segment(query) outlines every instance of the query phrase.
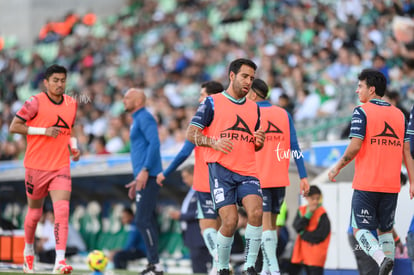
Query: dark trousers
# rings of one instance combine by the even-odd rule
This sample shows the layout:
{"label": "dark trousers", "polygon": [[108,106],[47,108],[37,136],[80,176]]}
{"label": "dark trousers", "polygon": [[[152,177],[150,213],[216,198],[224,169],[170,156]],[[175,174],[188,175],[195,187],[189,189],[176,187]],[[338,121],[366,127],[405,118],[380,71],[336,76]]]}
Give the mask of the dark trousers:
{"label": "dark trousers", "polygon": [[207,272],[207,265],[212,263],[212,258],[206,246],[201,246],[203,247],[190,247],[189,249],[192,265],[193,274],[194,273],[201,273],[206,274]]}
{"label": "dark trousers", "polygon": [[158,226],[157,217],[155,212],[157,199],[159,191],[159,187],[156,181],[156,177],[149,176],[145,189],[136,192],[136,224],[138,229],[143,237],[146,246],[148,263],[154,264],[159,262],[158,245]]}
{"label": "dark trousers", "polygon": [[121,250],[116,253],[115,254],[113,259],[114,263],[114,267],[117,269],[126,269],[127,267],[128,261],[130,261],[142,258],[146,256],[144,252],[136,250]]}
{"label": "dark trousers", "polygon": [[296,264],[292,264],[289,269],[289,275],[297,275],[301,274],[303,268],[305,270],[305,274],[310,275],[323,275],[324,271],[323,267],[311,266]]}
{"label": "dark trousers", "polygon": [[[49,250],[38,252],[39,260],[39,262],[53,264],[55,263],[56,253],[54,248],[53,250]],[[77,248],[75,247],[67,247],[65,252],[65,256],[68,257],[72,256],[78,253],[79,252]]]}

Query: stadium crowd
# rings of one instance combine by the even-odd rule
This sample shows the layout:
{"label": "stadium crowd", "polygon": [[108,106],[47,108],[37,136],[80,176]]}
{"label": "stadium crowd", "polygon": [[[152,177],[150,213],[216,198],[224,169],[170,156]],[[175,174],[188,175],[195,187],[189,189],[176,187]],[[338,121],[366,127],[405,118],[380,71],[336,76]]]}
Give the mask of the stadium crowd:
{"label": "stadium crowd", "polygon": [[[130,0],[124,10],[109,18],[96,18],[89,14],[94,20],[85,20],[85,16],[70,14],[64,18],[72,20],[69,30],[62,33],[46,27],[51,24],[47,21],[36,39],[36,45],[29,50],[14,46],[0,50],[0,160],[22,159],[25,151],[25,142],[20,135],[11,136],[8,132],[8,127],[16,112],[28,97],[42,89],[43,70],[50,64],[57,63],[69,68],[68,93],[78,102],[77,126],[79,145],[83,154],[110,154],[129,151],[129,127],[131,118],[124,113],[122,99],[127,89],[134,86],[145,87],[150,111],[156,116],[159,126],[162,154],[178,152],[185,139],[184,132],[197,105],[198,92],[201,83],[208,80],[215,80],[227,85],[226,67],[230,60],[240,57],[250,58],[258,64],[257,77],[265,80],[271,88],[270,97],[272,103],[282,105],[293,114],[295,121],[338,115],[338,110],[347,110],[355,105],[354,91],[356,75],[365,67],[374,67],[382,71],[388,79],[390,89],[398,92],[407,109],[414,100],[414,88],[411,80],[414,75],[414,63],[410,51],[414,44],[398,42],[393,33],[392,23],[395,16],[413,16],[414,6],[410,1],[363,1],[355,0],[321,1],[301,0],[263,1],[233,0],[229,1],[191,0],[162,1],[148,0],[144,1]],[[36,51],[39,46],[48,47],[49,51]],[[351,88],[341,89],[346,85]]]}

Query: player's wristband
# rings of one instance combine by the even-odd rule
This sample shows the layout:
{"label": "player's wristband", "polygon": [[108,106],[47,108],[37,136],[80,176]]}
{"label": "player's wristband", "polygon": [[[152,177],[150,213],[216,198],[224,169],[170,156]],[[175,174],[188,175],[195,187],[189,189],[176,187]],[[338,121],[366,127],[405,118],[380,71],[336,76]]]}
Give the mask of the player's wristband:
{"label": "player's wristband", "polygon": [[401,241],[399,236],[398,236],[395,238],[394,239],[395,244],[399,243]]}
{"label": "player's wristband", "polygon": [[77,139],[75,137],[71,137],[70,140],[70,144],[72,149],[78,149],[77,144]]}
{"label": "player's wristband", "polygon": [[45,135],[46,133],[46,128],[38,127],[30,127],[29,125],[27,133],[29,135]]}

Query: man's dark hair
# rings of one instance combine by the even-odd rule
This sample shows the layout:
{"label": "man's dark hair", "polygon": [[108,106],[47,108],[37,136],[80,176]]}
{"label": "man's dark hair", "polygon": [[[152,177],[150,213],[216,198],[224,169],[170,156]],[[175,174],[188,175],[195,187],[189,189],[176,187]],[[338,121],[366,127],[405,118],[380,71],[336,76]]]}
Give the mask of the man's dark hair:
{"label": "man's dark hair", "polygon": [[257,67],[257,65],[252,61],[248,59],[241,58],[233,61],[231,63],[229,67],[228,76],[232,72],[235,74],[237,74],[242,66],[242,65],[246,65],[252,68],[256,71]]}
{"label": "man's dark hair", "polygon": [[208,81],[201,84],[201,88],[205,88],[208,95],[210,95],[222,92],[224,89],[223,85],[220,83],[216,81]]}
{"label": "man's dark hair", "polygon": [[253,83],[252,84],[251,88],[260,98],[265,99],[268,97],[268,92],[269,90],[267,84],[261,79],[254,79]]}
{"label": "man's dark hair", "polygon": [[49,79],[52,74],[57,73],[64,73],[66,77],[67,73],[67,69],[65,67],[55,64],[46,69],[45,74],[45,79]]}
{"label": "man's dark hair", "polygon": [[383,97],[385,93],[386,89],[387,82],[385,77],[384,74],[379,71],[375,69],[364,69],[358,76],[358,80],[360,81],[364,81],[365,79],[368,88],[371,87],[375,87],[375,92],[377,96]]}

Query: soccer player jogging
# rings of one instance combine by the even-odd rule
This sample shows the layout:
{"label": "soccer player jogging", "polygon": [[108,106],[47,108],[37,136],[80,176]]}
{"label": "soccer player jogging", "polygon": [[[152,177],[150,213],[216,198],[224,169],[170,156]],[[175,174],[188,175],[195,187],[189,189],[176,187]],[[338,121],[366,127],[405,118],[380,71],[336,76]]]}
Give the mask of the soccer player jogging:
{"label": "soccer player jogging", "polygon": [[[351,140],[344,154],[340,160],[328,174],[329,179],[333,181],[342,168],[355,158],[355,172],[352,186],[354,190],[352,201],[351,222],[355,237],[362,249],[376,261],[380,268],[378,274],[387,274],[393,269],[395,245],[392,232],[398,195],[400,188],[400,174],[402,162],[404,158],[410,181],[410,197],[414,197],[414,164],[410,154],[409,140],[406,131],[406,123],[404,115],[400,110],[380,99],[384,96],[386,88],[386,79],[382,73],[374,69],[365,69],[358,76],[358,87],[356,93],[363,104],[355,108],[352,116],[350,136]],[[378,230],[378,241],[369,230]]]}
{"label": "soccer player jogging", "polygon": [[47,90],[29,98],[17,113],[10,126],[10,132],[27,135],[27,147],[24,160],[25,172],[25,183],[28,206],[27,214],[24,221],[25,241],[23,269],[25,273],[34,273],[34,237],[36,228],[42,214],[45,197],[49,193],[52,201],[55,218],[54,228],[56,245],[56,258],[53,273],[58,274],[68,274],[72,272],[72,267],[65,262],[65,254],[68,232],[69,204],[71,192],[70,153],[74,161],[79,160],[80,152],[77,147],[77,142],[72,130],[75,122],[77,107],[76,101],[65,93],[67,69],[58,65],[52,65],[46,69],[43,83]]}
{"label": "soccer player jogging", "polygon": [[256,152],[256,165],[263,194],[263,230],[262,239],[263,265],[262,274],[280,274],[278,262],[276,255],[277,241],[276,220],[285,196],[285,188],[290,185],[289,176],[289,170],[290,156],[293,156],[299,172],[300,180],[300,190],[301,194],[306,195],[309,190],[309,185],[302,155],[296,136],[296,131],[291,116],[282,108],[273,105],[266,99],[268,94],[268,86],[262,79],[255,79],[247,96],[247,98],[257,103],[260,108],[261,120],[261,128],[265,131],[266,139],[262,150]]}
{"label": "soccer player jogging", "polygon": [[[219,227],[219,220],[216,212],[214,209],[211,197],[208,173],[208,167],[204,159],[204,154],[207,147],[197,147],[192,143],[186,140],[184,145],[180,151],[168,167],[162,172],[157,175],[157,183],[161,186],[163,181],[185,161],[191,154],[194,148],[195,152],[194,183],[192,188],[197,192],[198,206],[199,210],[198,215],[201,232],[205,243],[213,259],[213,266],[210,272],[212,274],[217,274],[217,264],[215,260],[217,255],[216,242],[217,231]],[[209,81],[202,84],[199,99],[199,103],[203,102],[207,96],[221,92],[225,89],[223,87],[219,82],[213,81]]]}
{"label": "soccer player jogging", "polygon": [[136,199],[136,219],[137,227],[143,238],[146,246],[148,265],[146,269],[141,272],[142,275],[163,275],[163,270],[162,266],[159,262],[158,245],[158,227],[155,210],[159,187],[156,182],[156,177],[158,173],[162,171],[160,151],[160,145],[157,124],[154,118],[145,107],[146,97],[143,90],[135,88],[131,88],[126,93],[123,100],[126,111],[132,113],[133,122],[130,129],[131,153],[131,159],[133,168],[134,180],[125,186],[129,189],[128,196],[132,199]]}
{"label": "soccer player jogging", "polygon": [[232,242],[238,219],[237,204],[243,205],[248,215],[248,223],[245,234],[246,244],[246,261],[243,274],[257,274],[254,267],[261,241],[262,225],[262,195],[259,181],[257,177],[255,158],[255,152],[263,147],[265,136],[264,131],[260,129],[260,110],[254,102],[245,98],[250,89],[255,75],[256,65],[250,59],[237,59],[230,63],[228,76],[230,81],[227,91],[207,97],[199,107],[187,130],[187,139],[197,146],[208,147],[205,156],[205,160],[208,164],[210,189],[214,205],[221,219],[221,225],[217,235],[218,274],[229,274],[229,260]]}

